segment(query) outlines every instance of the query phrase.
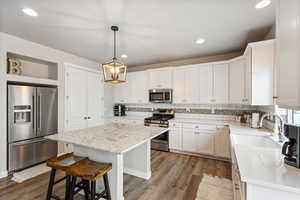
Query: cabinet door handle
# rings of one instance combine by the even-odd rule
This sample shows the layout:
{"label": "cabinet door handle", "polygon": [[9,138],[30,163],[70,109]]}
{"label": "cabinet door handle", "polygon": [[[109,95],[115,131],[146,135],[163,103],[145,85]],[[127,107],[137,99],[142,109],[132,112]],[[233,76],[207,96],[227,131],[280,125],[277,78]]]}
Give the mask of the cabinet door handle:
{"label": "cabinet door handle", "polygon": [[84,117],[84,120],[87,120],[87,117]]}
{"label": "cabinet door handle", "polygon": [[194,134],[198,134],[197,135],[201,133],[199,132],[194,132]]}
{"label": "cabinet door handle", "polygon": [[91,119],[91,117],[87,117],[87,119]]}

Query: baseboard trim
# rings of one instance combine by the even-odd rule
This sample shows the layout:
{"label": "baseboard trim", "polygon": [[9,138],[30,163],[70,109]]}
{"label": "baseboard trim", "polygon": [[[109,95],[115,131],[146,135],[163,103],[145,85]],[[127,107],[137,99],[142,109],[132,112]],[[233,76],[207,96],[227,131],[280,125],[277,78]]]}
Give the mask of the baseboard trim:
{"label": "baseboard trim", "polygon": [[231,162],[231,159],[224,158],[218,157],[207,155],[195,153],[183,151],[172,149],[170,149],[170,152],[181,154],[190,155],[198,157],[210,159],[222,161],[229,162]]}
{"label": "baseboard trim", "polygon": [[8,176],[8,172],[6,171],[2,171],[4,172],[0,172],[0,178],[4,178]]}
{"label": "baseboard trim", "polygon": [[124,173],[135,176],[141,178],[148,180],[151,178],[151,172],[149,173],[142,172],[140,171],[127,168],[124,168]]}

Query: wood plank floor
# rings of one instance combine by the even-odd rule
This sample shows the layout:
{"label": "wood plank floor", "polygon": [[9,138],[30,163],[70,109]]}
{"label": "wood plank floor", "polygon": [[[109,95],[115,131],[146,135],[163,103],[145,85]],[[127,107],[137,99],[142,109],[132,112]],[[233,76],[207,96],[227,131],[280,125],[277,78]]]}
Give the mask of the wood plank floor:
{"label": "wood plank floor", "polygon": [[[167,200],[194,200],[198,186],[204,174],[207,174],[231,179],[231,164],[224,162],[173,153],[160,152],[156,151],[152,151],[152,176],[150,180],[145,180],[128,175],[124,175],[124,196],[126,200],[158,200],[162,199]],[[49,173],[46,173],[39,176],[19,184],[10,180],[11,176],[0,180],[0,200],[44,200],[46,195]],[[64,182],[63,182],[55,186],[55,193],[63,196],[64,192]],[[75,200],[83,200],[83,196],[77,195]],[[60,172],[58,177],[64,176]]]}

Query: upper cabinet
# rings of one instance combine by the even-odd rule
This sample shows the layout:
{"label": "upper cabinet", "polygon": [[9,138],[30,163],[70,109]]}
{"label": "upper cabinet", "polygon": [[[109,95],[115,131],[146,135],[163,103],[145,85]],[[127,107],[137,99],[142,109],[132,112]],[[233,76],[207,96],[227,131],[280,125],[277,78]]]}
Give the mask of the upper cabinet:
{"label": "upper cabinet", "polygon": [[273,85],[274,79],[274,40],[268,40],[249,44],[243,56],[232,60],[229,66],[229,103],[236,104],[263,105],[273,105],[273,96],[274,89]]}
{"label": "upper cabinet", "polygon": [[219,64],[214,64],[213,67],[213,97],[212,101],[213,103],[222,104],[227,104],[228,102],[228,64],[226,63],[221,63]]}
{"label": "upper cabinet", "polygon": [[228,63],[217,63],[215,64],[204,64],[194,65],[186,67],[182,67],[174,68],[173,73],[173,102],[180,104],[189,104],[210,103],[214,103],[223,104],[228,103]]}
{"label": "upper cabinet", "polygon": [[148,101],[148,75],[147,71],[142,71],[140,72],[133,72],[127,73],[126,81],[125,83],[117,84],[114,87],[114,102],[117,103],[147,103]]}
{"label": "upper cabinet", "polygon": [[213,102],[213,66],[210,64],[202,64],[197,66],[199,66],[199,103],[203,103],[204,104]]}
{"label": "upper cabinet", "polygon": [[300,0],[277,0],[277,13],[276,38],[277,36],[276,45],[276,85],[277,93],[274,95],[278,97],[277,104],[281,107],[287,107],[296,109],[300,109],[300,44],[300,26],[299,22],[300,14]]}
{"label": "upper cabinet", "polygon": [[129,95],[131,92],[130,86],[131,78],[129,74],[128,76],[129,72],[127,75],[126,81],[127,82],[114,85],[114,102],[117,103],[129,103],[130,99],[130,95]]}
{"label": "upper cabinet", "polygon": [[240,57],[231,61],[229,67],[229,102],[233,104],[244,104],[247,98],[246,97],[246,83],[245,79],[246,73],[246,60],[244,57]]}
{"label": "upper cabinet", "polygon": [[130,103],[147,103],[148,101],[148,75],[147,71],[142,71],[138,72],[134,72],[128,73],[129,77],[130,91]]}
{"label": "upper cabinet", "polygon": [[172,88],[172,69],[170,68],[160,68],[162,69],[157,69],[149,70],[149,89],[155,89],[168,88]]}
{"label": "upper cabinet", "polygon": [[173,73],[173,103],[182,104],[194,104],[199,103],[199,79],[199,67],[197,66],[190,66],[188,67],[182,67],[174,68]]}
{"label": "upper cabinet", "polygon": [[259,105],[273,105],[274,91],[274,40],[267,40],[248,44],[243,56],[230,60],[226,61],[192,65],[179,67],[156,69],[138,72],[132,72],[127,74],[127,79],[126,83],[115,85],[114,90],[114,95],[115,103],[132,103],[136,104],[143,103],[149,103],[148,94],[148,89],[162,89],[173,88],[173,104],[236,104]]}

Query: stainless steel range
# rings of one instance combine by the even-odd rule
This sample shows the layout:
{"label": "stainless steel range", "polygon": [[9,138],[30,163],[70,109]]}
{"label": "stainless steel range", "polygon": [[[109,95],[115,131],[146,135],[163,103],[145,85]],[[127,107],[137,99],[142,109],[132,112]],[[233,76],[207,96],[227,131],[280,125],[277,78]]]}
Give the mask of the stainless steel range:
{"label": "stainless steel range", "polygon": [[[158,109],[157,111],[153,112],[152,117],[146,118],[144,120],[144,125],[147,126],[160,127],[164,128],[168,128],[169,126],[169,120],[173,118],[174,118],[174,110],[164,109]],[[169,133],[168,131],[164,133],[153,139],[152,138],[151,144],[151,148],[154,150],[165,151],[169,151]]]}

